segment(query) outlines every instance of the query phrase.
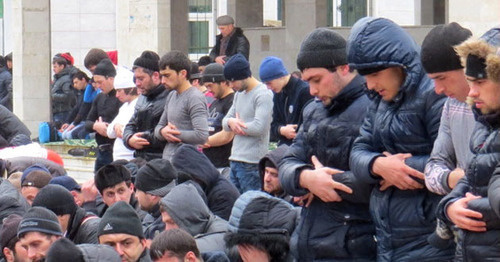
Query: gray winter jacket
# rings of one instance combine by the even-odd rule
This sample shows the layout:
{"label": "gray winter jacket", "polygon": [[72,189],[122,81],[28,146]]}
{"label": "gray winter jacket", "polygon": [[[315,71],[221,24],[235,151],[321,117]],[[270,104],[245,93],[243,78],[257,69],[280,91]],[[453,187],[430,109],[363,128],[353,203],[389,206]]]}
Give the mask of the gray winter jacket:
{"label": "gray winter jacket", "polygon": [[184,183],[175,187],[161,200],[161,204],[177,225],[188,232],[194,237],[200,252],[219,251],[224,251],[225,248],[224,235],[227,230],[227,222],[221,218],[214,215],[210,211],[196,189],[193,185]]}
{"label": "gray winter jacket", "polygon": [[11,214],[17,214],[22,216],[30,207],[26,200],[12,184],[8,180],[0,178],[0,229],[3,224],[4,219]]}

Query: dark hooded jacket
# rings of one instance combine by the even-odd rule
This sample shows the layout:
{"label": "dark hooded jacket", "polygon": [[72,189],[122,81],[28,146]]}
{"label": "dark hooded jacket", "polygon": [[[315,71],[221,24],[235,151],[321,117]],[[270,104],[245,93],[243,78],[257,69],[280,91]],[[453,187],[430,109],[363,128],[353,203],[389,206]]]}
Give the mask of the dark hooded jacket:
{"label": "dark hooded jacket", "polygon": [[29,139],[31,133],[24,123],[13,113],[4,106],[0,105],[0,149],[11,145],[11,141],[18,135],[26,135]]}
{"label": "dark hooded jacket", "polygon": [[46,167],[50,172],[53,177],[66,175],[66,171],[64,167],[52,161],[45,158],[33,157],[29,157],[19,156],[21,157],[16,157],[5,159],[0,159],[0,162],[3,162],[4,167],[6,170],[9,177],[12,173],[19,172],[23,172],[27,168],[31,166],[36,164],[40,164]]}
{"label": "dark hooded jacket", "polygon": [[358,182],[356,177],[349,170],[349,157],[352,144],[359,133],[359,129],[366,114],[366,106],[371,103],[364,92],[365,79],[358,75],[346,86],[339,93],[327,108],[320,102],[312,102],[304,109],[304,121],[294,141],[285,155],[279,166],[279,175],[282,186],[287,193],[296,196],[305,195],[309,191],[299,186],[300,172],[305,169],[313,169],[310,159],[314,154],[324,166],[344,170],[344,173],[334,175],[333,179],[345,184],[353,189],[354,194],[351,195],[338,191],[344,201],[326,203],[315,197],[310,206],[302,208],[301,221],[292,240],[292,250],[299,261],[325,260],[329,261],[373,260],[375,256],[374,227],[369,213],[368,202],[372,186]]}
{"label": "dark hooded jacket", "polygon": [[85,262],[99,262],[103,261],[112,262],[121,262],[121,259],[117,252],[110,246],[106,245],[86,244],[80,244],[76,246],[80,249],[81,253],[82,251],[83,258]]}
{"label": "dark hooded jacket", "polygon": [[392,101],[385,101],[377,94],[372,93],[373,101],[360,131],[360,135],[353,144],[350,160],[350,166],[356,177],[361,181],[375,186],[370,197],[370,209],[377,231],[376,235],[378,250],[378,261],[437,261],[450,260],[453,256],[452,248],[441,250],[431,247],[427,241],[428,234],[434,232],[436,225],[436,208],[441,197],[425,189],[415,190],[400,190],[393,186],[383,191],[379,190],[380,178],[372,175],[371,171],[374,160],[387,150],[390,154],[411,153],[412,157],[406,159],[405,163],[411,167],[422,172],[428,159],[438,132],[442,107],[446,97],[435,94],[431,80],[426,75],[420,63],[419,48],[412,38],[400,27],[388,19],[367,17],[358,21],[352,29],[348,41],[348,62],[352,69],[364,69],[399,66],[403,68],[406,76],[402,86]]}
{"label": "dark hooded jacket", "polygon": [[[163,85],[159,85],[148,93],[147,95],[140,95],[145,99],[142,99],[142,103],[137,103],[134,114],[133,115],[125,127],[123,134],[123,139],[125,146],[132,150],[135,150],[135,157],[140,157],[148,161],[157,158],[161,158],[166,142],[157,140],[154,135],[154,130],[164,110],[166,98],[170,92]],[[139,132],[144,132],[143,138],[147,139],[150,144],[142,149],[136,149],[129,146],[128,141],[134,134]]]}
{"label": "dark hooded jacket", "polygon": [[[271,151],[267,154],[259,161],[258,166],[259,173],[261,181],[261,186],[262,184],[261,190],[264,191],[264,184],[265,172],[266,162],[269,161],[274,165],[277,170],[280,162],[286,152],[287,149],[288,151],[289,146],[285,144],[284,144],[273,150]],[[292,196],[284,192],[284,191],[281,187],[281,190],[277,192],[274,192],[270,195],[283,199],[288,202],[292,204]]]}
{"label": "dark hooded jacket", "polygon": [[208,208],[194,186],[190,184],[184,183],[173,188],[161,201],[161,205],[173,220],[180,228],[185,230],[194,237],[200,252],[219,251],[225,251],[224,235],[227,230],[227,221],[213,214]]}
{"label": "dark hooded jacket", "polygon": [[277,141],[278,145],[285,144],[290,145],[294,139],[289,139],[281,135],[279,131],[280,128],[289,124],[297,124],[299,128],[302,123],[302,113],[307,104],[312,101],[313,97],[310,95],[308,83],[292,76],[286,85],[285,85],[280,93],[275,93],[273,97],[273,119],[271,123],[270,138],[271,141]]}
{"label": "dark hooded jacket", "polygon": [[58,73],[54,75],[54,82],[51,89],[52,113],[70,112],[76,104],[76,97],[74,92],[72,88],[72,81],[70,73],[72,68],[67,66]]}
{"label": "dark hooded jacket", "polygon": [[3,220],[11,214],[17,214],[23,216],[26,211],[30,208],[30,206],[23,196],[20,193],[7,179],[0,178],[0,228],[3,224]]}
{"label": "dark hooded jacket", "polygon": [[290,252],[289,241],[298,221],[298,216],[299,209],[295,209],[292,205],[279,198],[273,197],[261,191],[247,191],[239,197],[234,206],[228,225],[228,232],[225,237],[227,247],[231,248],[237,245],[250,245],[266,251],[271,258],[271,261],[293,261]]}
{"label": "dark hooded jacket", "polygon": [[[247,60],[249,60],[250,44],[248,40],[244,34],[242,29],[238,27],[234,27],[234,31],[230,37],[226,50],[225,54],[226,56],[225,60],[227,61],[230,57],[238,53],[242,54]],[[221,44],[222,34],[216,35],[216,43],[209,55],[213,63],[216,57],[220,56],[220,50]]]}
{"label": "dark hooded jacket", "polygon": [[4,106],[11,111],[12,111],[12,76],[10,72],[8,71],[6,67],[0,67],[0,105]]}
{"label": "dark hooded jacket", "polygon": [[[500,261],[500,255],[500,219],[498,191],[499,187],[499,171],[498,164],[500,161],[500,142],[499,138],[500,130],[500,112],[496,112],[488,114],[482,114],[477,108],[473,107],[473,111],[475,115],[477,123],[471,137],[470,148],[474,155],[465,173],[465,177],[460,180],[455,187],[448,195],[443,198],[438,207],[438,217],[452,225],[446,214],[446,209],[454,202],[464,197],[467,192],[469,192],[476,196],[480,196],[482,198],[469,201],[466,208],[479,212],[483,215],[482,221],[486,222],[487,232],[473,232],[466,230],[459,230],[456,253],[456,261]],[[493,46],[500,46],[500,28],[493,28],[484,34],[481,39]]]}
{"label": "dark hooded jacket", "polygon": [[229,218],[233,204],[239,196],[239,192],[231,182],[223,177],[207,157],[196,149],[193,145],[183,144],[177,149],[172,159],[172,163],[178,172],[178,182],[182,183],[188,180],[192,180],[198,184],[206,195],[208,206],[211,212],[220,217],[227,220]]}
{"label": "dark hooded jacket", "polygon": [[70,222],[65,236],[69,239],[76,244],[82,244],[86,243],[91,244],[97,244],[98,240],[97,231],[100,220],[100,218],[95,215],[91,213],[87,213],[83,208],[78,207],[75,212],[75,213],[71,215]]}

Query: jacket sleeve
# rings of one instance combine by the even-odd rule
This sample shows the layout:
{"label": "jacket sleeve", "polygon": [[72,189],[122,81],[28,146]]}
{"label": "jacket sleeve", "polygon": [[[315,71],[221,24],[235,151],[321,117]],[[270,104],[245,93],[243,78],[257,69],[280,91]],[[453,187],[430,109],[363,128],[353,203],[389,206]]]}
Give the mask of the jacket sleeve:
{"label": "jacket sleeve", "polygon": [[256,97],[255,102],[255,114],[253,120],[244,124],[248,127],[244,130],[247,136],[261,136],[268,132],[269,132],[269,125],[272,119],[273,102],[272,98],[272,94],[270,90],[266,90],[261,93]]}
{"label": "jacket sleeve", "polygon": [[382,156],[381,152],[377,152],[374,143],[372,122],[376,112],[377,102],[373,102],[371,107],[360,129],[360,134],[354,142],[353,147],[351,153],[349,164],[351,170],[357,178],[361,181],[365,183],[373,184],[378,183],[379,180],[380,179],[372,175],[371,171],[372,165],[374,161],[377,157]]}
{"label": "jacket sleeve", "polygon": [[93,132],[93,126],[98,117],[97,106],[97,104],[99,97],[96,97],[96,98],[93,102],[85,123],[85,129],[89,132]]}
{"label": "jacket sleeve", "polygon": [[[306,169],[314,169],[309,160],[309,156],[307,152],[309,151],[309,146],[304,142],[305,136],[309,128],[308,124],[304,124],[304,126],[300,128],[298,133],[294,141],[285,154],[280,164],[278,169],[280,182],[285,192],[293,196],[301,196],[307,194],[308,190],[301,187],[299,181],[301,172]],[[307,115],[312,115],[312,110]],[[303,115],[306,116],[306,112]],[[305,110],[308,111],[309,108]]]}
{"label": "jacket sleeve", "polygon": [[55,87],[54,85],[55,91],[54,89],[51,95],[53,101],[60,102],[66,101],[67,103],[71,103],[67,101],[69,101],[74,100],[74,96],[71,85],[71,82],[67,81],[66,81],[61,84],[60,88]]}
{"label": "jacket sleeve", "polygon": [[271,124],[270,135],[270,141],[272,142],[276,142],[280,139],[282,135],[281,135],[279,130],[281,127],[286,125],[284,119],[280,118],[278,114],[278,110],[275,109],[275,107],[282,106],[277,103],[277,97],[276,94],[273,98],[273,116]]}
{"label": "jacket sleeve", "polygon": [[249,60],[250,44],[246,36],[242,35],[237,38],[237,53],[241,53],[247,60]]}
{"label": "jacket sleeve", "polygon": [[426,165],[424,175],[425,173],[425,179],[426,187],[432,192],[437,194],[444,195],[451,191],[451,190],[448,184],[448,177],[450,173],[456,166],[456,158],[452,140],[451,139],[451,135],[449,119],[449,109],[448,102],[446,102],[442,114],[438,135],[435,142],[429,159]]}
{"label": "jacket sleeve", "polygon": [[171,92],[167,98],[167,100],[165,104],[163,112],[159,120],[159,121],[154,130],[154,134],[155,138],[162,142],[167,140],[162,136],[161,131],[161,129],[167,125],[168,123],[168,104],[170,96],[173,92]]}
{"label": "jacket sleeve", "polygon": [[6,95],[0,100],[0,104],[6,106],[11,103],[8,101],[12,101],[12,78],[11,76],[3,79],[3,81],[0,85],[2,85],[6,88],[7,92],[7,95]]}
{"label": "jacket sleeve", "polygon": [[[442,95],[437,95],[434,90],[430,90],[427,97],[425,107],[425,116],[423,120],[423,124],[425,125],[427,133],[432,142],[430,143],[434,143],[438,135],[439,128],[442,111],[443,106],[446,100],[446,96]],[[420,171],[423,172],[426,164],[430,155],[416,155],[418,156],[413,156],[405,160],[405,163],[411,167]]]}
{"label": "jacket sleeve", "polygon": [[235,94],[233,103],[225,116],[222,121],[222,126],[225,131],[232,131],[230,127],[228,125],[228,120],[235,117],[236,113],[235,104],[236,106],[236,100],[238,96],[238,94]]}
{"label": "jacket sleeve", "polygon": [[499,216],[500,216],[500,166],[498,163],[497,165],[490,180],[488,190],[488,195],[489,201],[494,212]]}
{"label": "jacket sleeve", "polygon": [[[124,128],[123,137],[124,145],[129,149],[135,150],[128,144],[129,139],[136,133],[137,133],[137,121],[138,121],[137,117],[137,113],[138,111],[136,110],[129,121]],[[154,130],[152,130],[153,132],[154,134]]]}
{"label": "jacket sleeve", "polygon": [[189,109],[189,113],[193,129],[194,130],[179,130],[180,132],[179,138],[182,142],[190,144],[204,144],[207,140],[209,135],[208,128],[208,111],[206,103],[206,98],[202,95],[192,97],[189,101],[190,105]]}
{"label": "jacket sleeve", "polygon": [[81,121],[85,121],[92,105],[92,103],[82,102],[82,103],[79,109],[78,113],[75,118],[74,117],[73,123],[75,126],[79,124]]}
{"label": "jacket sleeve", "polygon": [[442,220],[447,222],[448,224],[452,224],[447,215],[446,212],[447,207],[459,199],[464,197],[466,193],[470,191],[470,185],[466,175],[465,177],[461,178],[453,190],[447,195],[442,198],[438,205],[436,213],[437,217]]}

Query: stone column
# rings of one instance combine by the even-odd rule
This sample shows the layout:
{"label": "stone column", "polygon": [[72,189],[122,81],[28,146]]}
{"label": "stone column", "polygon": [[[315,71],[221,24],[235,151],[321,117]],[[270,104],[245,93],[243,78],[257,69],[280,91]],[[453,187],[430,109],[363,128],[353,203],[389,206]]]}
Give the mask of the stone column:
{"label": "stone column", "polygon": [[252,1],[244,0],[227,0],[227,13],[235,19],[235,26],[245,28],[252,27],[263,27],[263,0]]}
{"label": "stone column", "polygon": [[43,121],[49,121],[51,116],[50,97],[51,60],[50,53],[50,0],[19,0],[13,2],[13,33],[14,37],[13,54],[13,106],[14,112],[27,126],[32,132],[32,137],[38,136],[38,124]]}
{"label": "stone column", "polygon": [[156,52],[161,56],[171,50],[179,50],[187,53],[189,40],[188,29],[188,1],[168,0],[147,0],[141,1],[131,0],[121,1],[117,5],[117,46],[120,64],[131,66],[136,58],[145,50],[151,50]]}

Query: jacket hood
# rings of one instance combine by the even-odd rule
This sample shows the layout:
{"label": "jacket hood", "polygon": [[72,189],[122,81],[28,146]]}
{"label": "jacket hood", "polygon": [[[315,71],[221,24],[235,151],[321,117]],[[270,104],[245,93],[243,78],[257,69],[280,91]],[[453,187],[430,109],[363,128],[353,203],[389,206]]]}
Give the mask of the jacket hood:
{"label": "jacket hood", "polygon": [[67,66],[58,73],[54,75],[54,78],[57,79],[61,78],[63,76],[72,74],[71,73],[72,67]]}
{"label": "jacket hood", "polygon": [[[285,144],[284,144],[266,154],[259,162],[258,167],[259,172],[261,180],[261,182],[264,180],[265,166],[267,160],[269,160],[274,165],[277,170],[278,168],[281,160],[284,156],[289,146]],[[262,182],[262,186],[263,188],[263,184]]]}
{"label": "jacket hood", "polygon": [[478,39],[472,39],[465,42],[455,47],[456,52],[460,56],[461,60],[462,66],[466,67],[466,61],[468,56],[473,55],[485,59],[487,76],[491,80],[500,84],[500,27],[496,27],[489,30]]}
{"label": "jacket hood", "polygon": [[106,245],[94,244],[81,244],[76,246],[81,250],[85,262],[91,262],[108,261],[113,262],[121,262],[121,259],[117,252],[110,246]]}
{"label": "jacket hood", "polygon": [[208,225],[213,216],[193,185],[184,183],[175,187],[161,200],[161,204],[177,225],[188,232],[193,236],[200,234],[205,232]]}
{"label": "jacket hood", "polygon": [[8,215],[13,214],[17,214],[22,216],[30,207],[26,200],[22,196],[19,192],[8,180],[0,178],[0,228],[3,223],[3,219],[7,217]]}
{"label": "jacket hood", "polygon": [[381,67],[393,67],[398,66],[404,69],[406,77],[398,95],[405,92],[411,92],[410,88],[417,88],[422,77],[425,73],[420,62],[420,49],[411,36],[400,27],[392,21],[385,18],[380,18],[366,17],[357,21],[352,28],[348,40],[347,53],[349,66],[354,69],[365,69]]}
{"label": "jacket hood", "polygon": [[215,167],[207,157],[196,149],[193,145],[184,144],[177,148],[172,158],[172,164],[177,169],[179,184],[188,180],[195,180],[202,188],[205,192],[213,187],[213,186],[217,181],[220,175],[219,171]]}

